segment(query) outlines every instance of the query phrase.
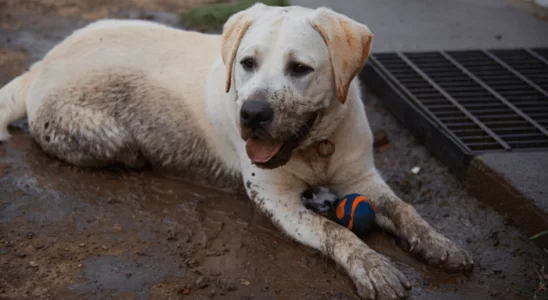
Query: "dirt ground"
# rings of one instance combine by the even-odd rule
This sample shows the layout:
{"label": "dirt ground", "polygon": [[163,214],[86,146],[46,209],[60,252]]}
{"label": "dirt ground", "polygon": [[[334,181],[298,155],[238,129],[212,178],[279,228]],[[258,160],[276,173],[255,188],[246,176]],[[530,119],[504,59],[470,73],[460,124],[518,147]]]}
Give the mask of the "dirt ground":
{"label": "dirt ground", "polygon": [[[78,169],[51,159],[44,155],[25,132],[23,123],[22,130],[14,129],[12,142],[0,145],[0,299],[357,299],[352,283],[336,265],[320,255],[285,238],[263,217],[254,211],[246,198],[238,194],[192,184],[183,180],[149,172],[97,171]],[[364,239],[375,249],[391,257],[413,283],[411,299],[532,299],[537,283],[536,268],[546,263],[548,256],[512,226],[511,217],[503,217],[466,194],[462,186],[386,112],[381,101],[366,93],[367,112],[375,131],[384,130],[389,143],[377,149],[376,163],[388,182],[401,197],[416,206],[417,210],[440,231],[463,246],[474,256],[477,265],[471,274],[443,274],[425,266],[399,249],[390,236],[375,232]],[[200,1],[153,0],[91,1],[60,1],[0,0],[0,86],[17,75],[70,32],[92,19],[108,16],[151,19],[172,25],[177,23],[179,12]],[[408,171],[415,166],[421,166],[421,173],[414,175]]]}

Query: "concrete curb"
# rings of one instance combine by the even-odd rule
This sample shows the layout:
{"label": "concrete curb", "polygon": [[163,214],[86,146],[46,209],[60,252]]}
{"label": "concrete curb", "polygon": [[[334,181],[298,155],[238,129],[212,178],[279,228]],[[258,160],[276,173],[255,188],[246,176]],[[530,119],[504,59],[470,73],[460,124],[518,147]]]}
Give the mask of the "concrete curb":
{"label": "concrete curb", "polygon": [[[548,152],[542,152],[522,153],[506,153],[488,154],[475,157],[470,163],[465,181],[468,192],[479,200],[490,206],[500,213],[507,216],[512,224],[530,236],[548,229]],[[548,248],[548,236],[544,236],[535,240],[538,245]]]}

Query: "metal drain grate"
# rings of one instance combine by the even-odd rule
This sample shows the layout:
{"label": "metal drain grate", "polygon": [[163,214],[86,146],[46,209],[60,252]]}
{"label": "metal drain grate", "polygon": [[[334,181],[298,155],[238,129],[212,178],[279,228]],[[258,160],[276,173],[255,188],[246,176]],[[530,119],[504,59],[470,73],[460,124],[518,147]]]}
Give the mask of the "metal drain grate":
{"label": "metal drain grate", "polygon": [[413,133],[426,142],[428,146],[455,167],[465,164],[470,157],[482,153],[496,151],[527,151],[548,149],[548,49],[537,49],[446,51],[405,53],[379,53],[372,55],[364,73],[365,84],[384,101],[387,101],[387,106]]}

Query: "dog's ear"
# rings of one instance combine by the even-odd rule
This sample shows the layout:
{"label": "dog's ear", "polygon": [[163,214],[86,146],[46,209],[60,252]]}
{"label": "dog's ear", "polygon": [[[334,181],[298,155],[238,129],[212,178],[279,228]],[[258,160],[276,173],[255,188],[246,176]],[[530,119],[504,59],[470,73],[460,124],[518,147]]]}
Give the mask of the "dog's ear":
{"label": "dog's ear", "polygon": [[232,15],[223,26],[221,50],[221,54],[226,70],[226,78],[225,91],[227,92],[230,90],[232,78],[232,72],[237,50],[243,37],[251,24],[261,11],[268,7],[261,3],[257,3],[249,8]]}
{"label": "dog's ear", "polygon": [[364,66],[369,55],[373,35],[368,27],[330,9],[322,7],[315,10],[310,17],[310,21],[312,25],[320,34],[327,45],[333,70],[337,97],[341,103],[345,103],[350,85],[354,78]]}

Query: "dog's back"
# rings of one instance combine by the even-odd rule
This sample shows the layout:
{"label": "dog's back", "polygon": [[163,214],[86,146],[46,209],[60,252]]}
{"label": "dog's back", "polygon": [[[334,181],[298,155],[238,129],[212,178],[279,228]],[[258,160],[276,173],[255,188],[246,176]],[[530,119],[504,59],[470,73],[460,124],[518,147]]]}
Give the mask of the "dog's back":
{"label": "dog's back", "polygon": [[185,95],[189,93],[199,93],[186,98],[193,99],[202,99],[203,87],[209,68],[213,61],[218,55],[220,47],[220,38],[215,35],[206,35],[194,32],[178,30],[152,22],[129,20],[103,20],[89,25],[76,31],[62,42],[52,49],[44,58],[41,63],[44,67],[39,69],[40,74],[36,76],[27,106],[30,119],[42,100],[40,95],[49,90],[65,86],[85,77],[90,77],[94,74],[98,75],[107,70],[130,70],[137,73],[142,72],[146,73],[148,79],[159,82],[168,89],[184,91]]}

